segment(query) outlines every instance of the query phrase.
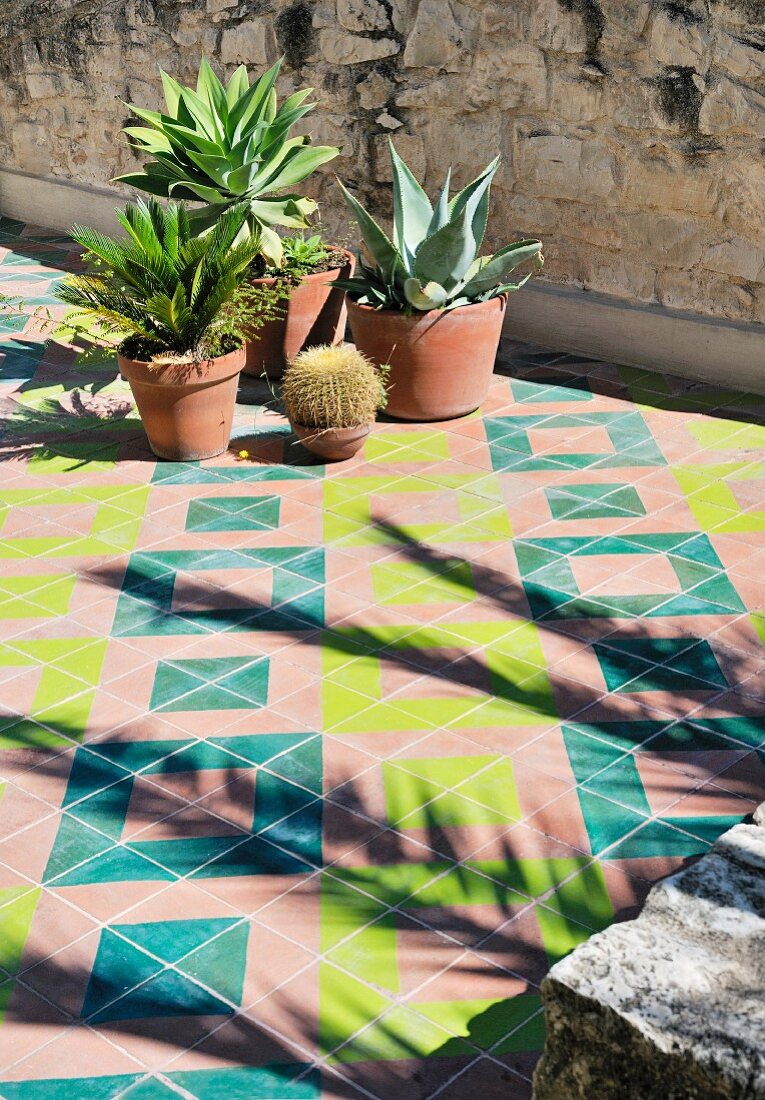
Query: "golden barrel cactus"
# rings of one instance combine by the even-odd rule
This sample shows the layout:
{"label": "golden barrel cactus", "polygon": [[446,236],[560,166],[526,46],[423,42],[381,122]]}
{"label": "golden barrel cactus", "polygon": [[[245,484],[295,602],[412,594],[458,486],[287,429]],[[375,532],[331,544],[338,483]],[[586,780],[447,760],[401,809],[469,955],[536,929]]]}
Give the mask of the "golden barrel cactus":
{"label": "golden barrel cactus", "polygon": [[370,360],[350,344],[335,346],[320,346],[307,349],[297,355],[285,371],[282,387],[282,397],[291,423],[319,430],[356,427],[374,422],[377,411],[385,406],[387,396],[384,375]]}

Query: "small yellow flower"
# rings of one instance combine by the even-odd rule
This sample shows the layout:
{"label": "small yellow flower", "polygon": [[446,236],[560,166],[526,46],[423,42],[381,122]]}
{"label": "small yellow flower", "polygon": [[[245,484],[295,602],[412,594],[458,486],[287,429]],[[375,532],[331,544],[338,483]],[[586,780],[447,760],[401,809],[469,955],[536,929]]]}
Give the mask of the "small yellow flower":
{"label": "small yellow flower", "polygon": [[242,459],[246,459],[249,458],[249,453],[247,450],[243,449],[238,452],[238,457]]}

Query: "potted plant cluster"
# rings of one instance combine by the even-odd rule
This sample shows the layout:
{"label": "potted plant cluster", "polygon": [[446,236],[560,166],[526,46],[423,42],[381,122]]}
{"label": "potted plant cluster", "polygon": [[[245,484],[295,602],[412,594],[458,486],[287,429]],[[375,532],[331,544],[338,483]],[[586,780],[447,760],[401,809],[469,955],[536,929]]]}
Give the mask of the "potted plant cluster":
{"label": "potted plant cluster", "polygon": [[332,285],[341,274],[351,275],[354,258],[341,248],[294,236],[283,241],[276,229],[305,230],[316,207],[314,199],[284,191],[300,184],[317,168],[335,158],[341,150],[330,146],[312,146],[307,135],[290,136],[294,125],[316,106],[307,101],[313,89],[301,89],[278,104],[275,87],[281,68],[281,59],[252,84],[242,64],[224,86],[204,58],[200,66],[196,89],[184,86],[161,70],[166,106],[166,114],[126,105],[145,125],[124,128],[135,149],[152,157],[143,169],[117,178],[150,194],[201,203],[190,215],[195,232],[205,232],[215,225],[222,211],[244,202],[248,211],[241,235],[257,234],[261,245],[249,275],[257,286],[274,292],[283,302],[248,345],[245,373],[279,378],[286,363],[305,345],[335,342],[343,338],[345,326],[344,294]]}
{"label": "potted plant cluster", "polygon": [[349,345],[310,348],[299,353],[285,372],[282,389],[282,397],[293,431],[308,449],[327,460],[336,461],[352,457],[364,443],[379,410],[386,406],[385,371],[375,367],[364,355]]}
{"label": "potted plant cluster", "polygon": [[[349,457],[360,447],[379,408],[405,420],[437,421],[475,411],[488,391],[509,292],[521,288],[532,273],[516,279],[514,272],[524,262],[542,263],[540,240],[519,240],[490,255],[480,255],[488,221],[490,190],[499,159],[452,197],[449,172],[440,196],[433,204],[391,143],[394,223],[390,237],[345,186],[340,185],[364,239],[356,275],[353,255],[308,230],[316,202],[291,190],[340,152],[336,147],[312,146],[307,135],[290,136],[293,128],[312,108],[309,88],[291,94],[279,105],[275,89],[281,61],[252,83],[241,65],[224,85],[203,58],[195,88],[184,86],[162,71],[166,112],[130,107],[143,125],[125,127],[132,145],[149,158],[142,170],[118,177],[149,194],[117,215],[126,238],[114,240],[88,228],[74,227],[73,236],[85,251],[88,271],[64,281],[56,291],[61,300],[91,319],[116,346],[120,370],[130,385],[154,453],[168,459],[199,459],[219,454],[228,446],[240,371],[284,378],[283,398],[295,432],[309,448],[331,460]],[[347,310],[357,351],[343,344]]]}

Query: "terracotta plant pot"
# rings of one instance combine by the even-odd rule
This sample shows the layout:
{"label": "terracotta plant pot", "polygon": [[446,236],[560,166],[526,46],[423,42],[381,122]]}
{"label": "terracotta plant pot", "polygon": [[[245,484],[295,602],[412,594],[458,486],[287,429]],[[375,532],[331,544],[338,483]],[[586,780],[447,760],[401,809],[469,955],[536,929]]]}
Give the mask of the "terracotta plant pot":
{"label": "terracotta plant pot", "polygon": [[506,297],[502,296],[484,302],[456,308],[445,312],[437,310],[408,315],[398,311],[376,310],[349,300],[349,318],[354,341],[358,349],[378,365],[390,364],[388,403],[385,413],[405,420],[422,421],[441,421],[461,416],[476,410],[486,398],[492,376],[506,308]]}
{"label": "terracotta plant pot", "polygon": [[121,374],[129,383],[152,450],[160,458],[178,461],[189,461],[213,457],[223,452],[229,444],[239,376],[245,362],[245,349],[241,348],[236,351],[198,364],[176,364],[160,365],[127,359],[118,353],[118,362]]}
{"label": "terracotta plant pot", "polygon": [[371,425],[364,425],[353,427],[326,429],[322,430],[292,423],[292,430],[308,450],[328,461],[340,461],[353,457],[362,446],[370,432]]}
{"label": "terracotta plant pot", "polygon": [[[325,344],[333,345],[343,340],[347,317],[344,292],[331,286],[336,279],[349,277],[353,273],[356,257],[342,249],[335,249],[345,255],[347,261],[344,267],[304,276],[299,283],[291,289],[289,298],[277,304],[285,315],[268,321],[257,331],[256,338],[248,342],[245,374],[260,377],[265,373],[271,380],[280,378],[287,364],[304,348]],[[252,279],[252,286],[271,288],[279,281],[273,278]]]}

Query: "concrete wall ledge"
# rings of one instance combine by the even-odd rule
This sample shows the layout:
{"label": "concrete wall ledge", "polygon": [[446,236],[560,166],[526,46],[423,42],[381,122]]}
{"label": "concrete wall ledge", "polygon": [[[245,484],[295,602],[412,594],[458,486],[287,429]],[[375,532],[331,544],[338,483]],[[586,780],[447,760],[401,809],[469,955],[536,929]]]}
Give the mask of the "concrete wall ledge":
{"label": "concrete wall ledge", "polygon": [[[536,282],[529,284],[520,294],[511,296],[506,323],[506,335],[551,348],[579,353],[588,357],[635,366],[765,395],[765,325],[733,322],[575,289]],[[0,169],[0,214],[66,231],[75,222],[85,223],[106,232],[115,232],[114,210],[124,199],[117,191]]]}

